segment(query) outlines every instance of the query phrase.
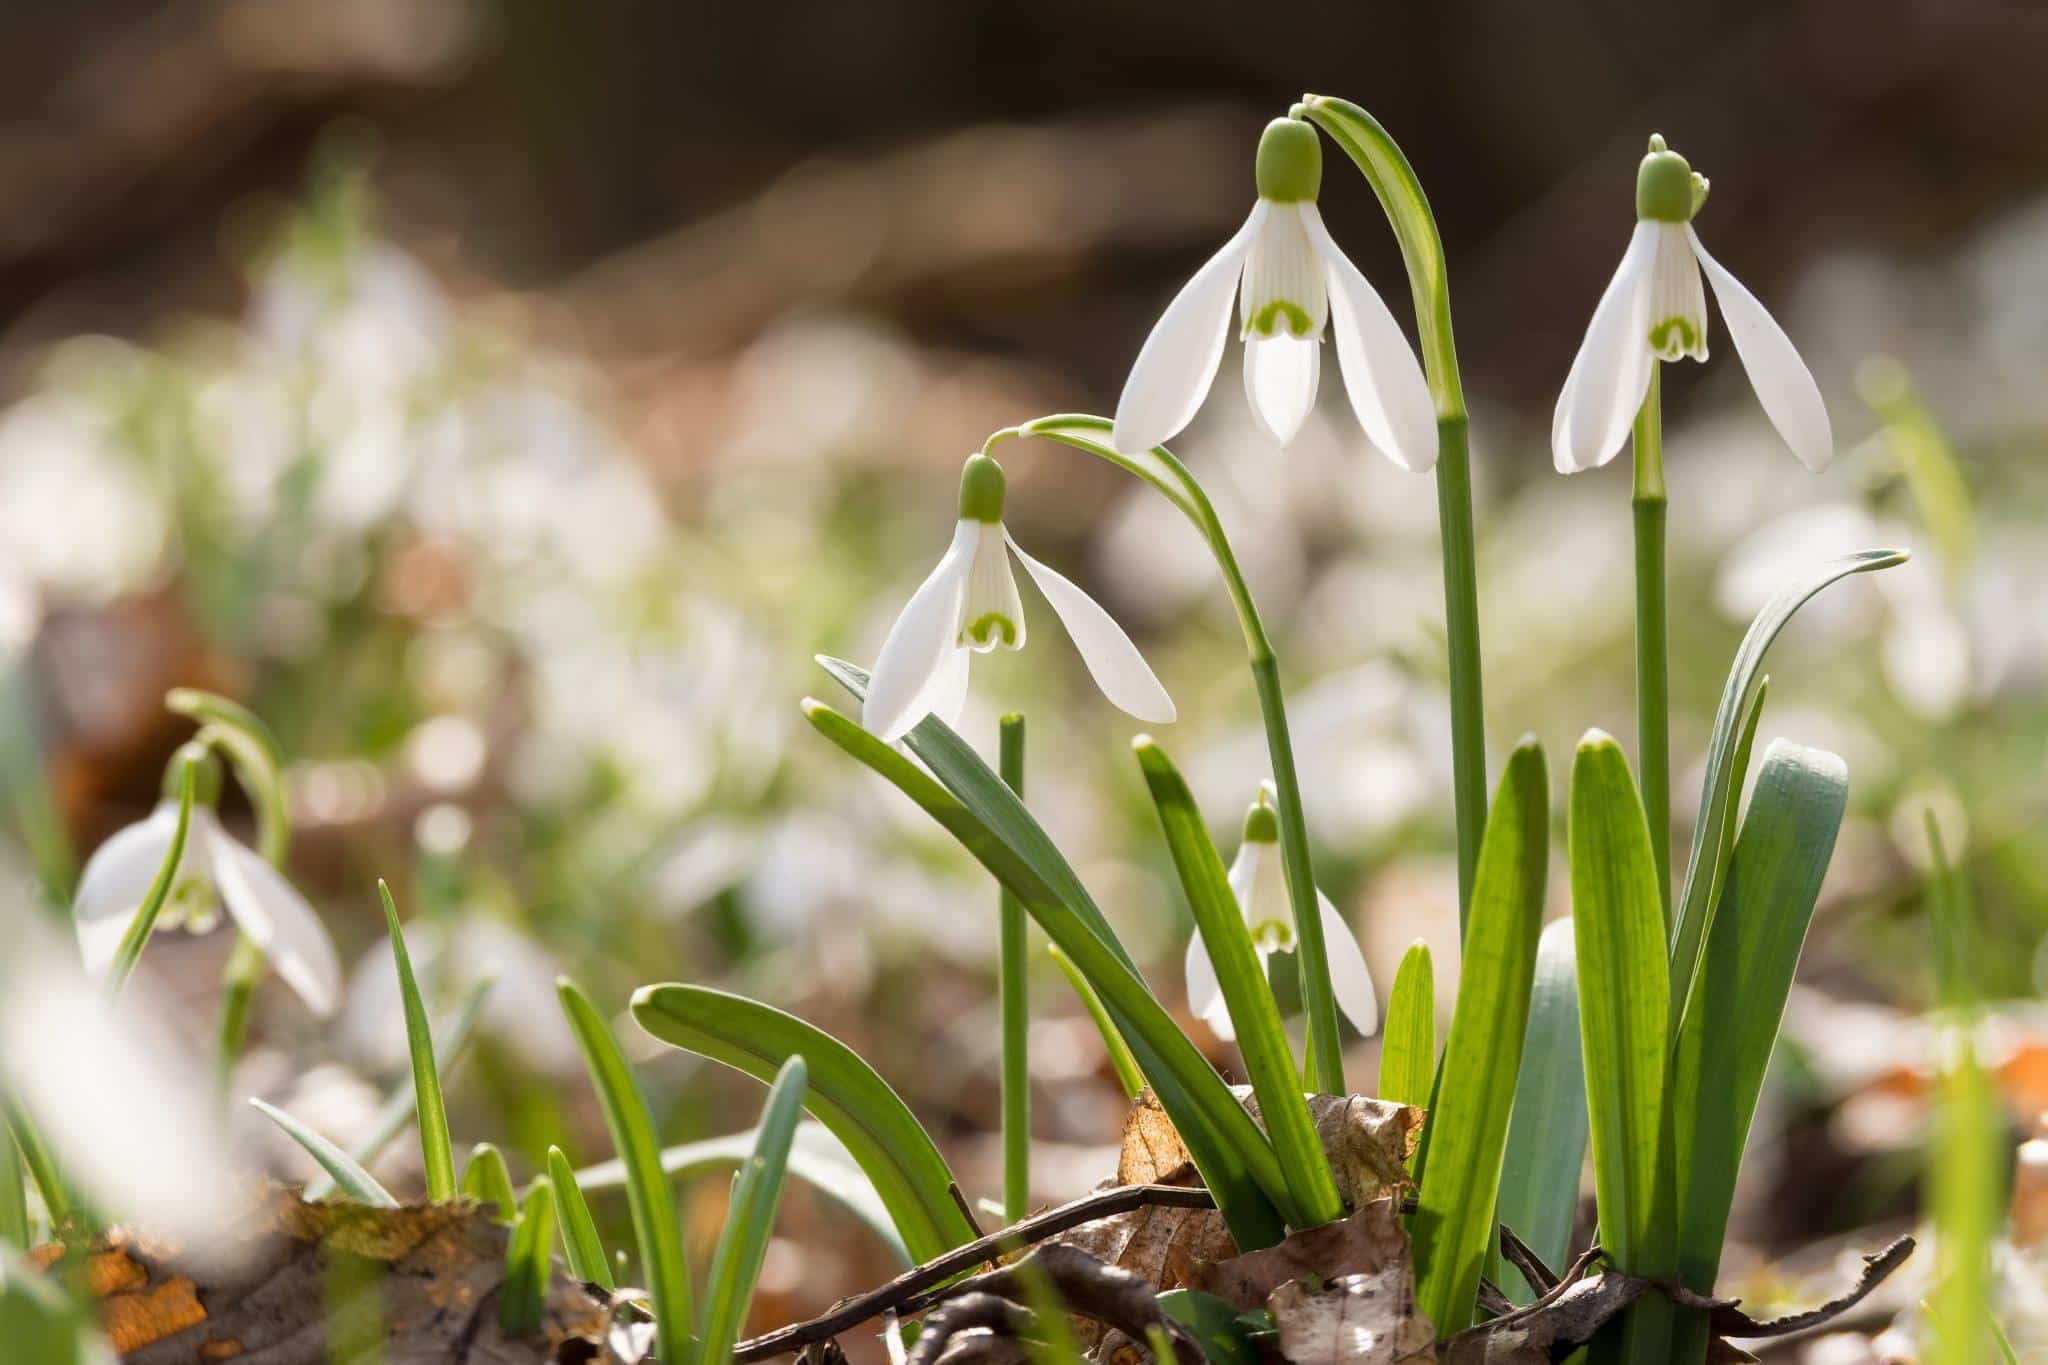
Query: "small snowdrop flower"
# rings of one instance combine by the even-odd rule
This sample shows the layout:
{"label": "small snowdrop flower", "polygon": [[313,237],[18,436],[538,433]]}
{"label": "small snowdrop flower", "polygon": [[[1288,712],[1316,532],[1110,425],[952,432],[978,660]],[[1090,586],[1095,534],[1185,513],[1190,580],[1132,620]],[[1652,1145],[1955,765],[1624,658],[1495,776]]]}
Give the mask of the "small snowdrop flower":
{"label": "small snowdrop flower", "polygon": [[1646,396],[1655,361],[1708,358],[1708,327],[1701,271],[1711,283],[1739,357],[1769,419],[1798,458],[1811,470],[1820,471],[1833,456],[1833,440],[1826,408],[1811,373],[1784,332],[1751,292],[1707,252],[1690,222],[1707,197],[1708,182],[1656,135],[1639,169],[1637,193],[1638,222],[1622,261],[1598,304],[1556,406],[1552,435],[1554,460],[1559,472],[1571,473],[1605,464],[1619,451]]}
{"label": "small snowdrop flower", "polygon": [[1398,323],[1373,288],[1332,239],[1316,208],[1322,170],[1320,142],[1313,126],[1284,117],[1269,124],[1261,138],[1255,165],[1258,200],[1244,224],[1172,300],[1140,351],[1117,405],[1112,438],[1117,451],[1135,454],[1172,439],[1190,423],[1212,386],[1225,346],[1234,295],[1239,303],[1246,395],[1259,425],[1283,448],[1297,435],[1312,408],[1318,387],[1322,339],[1327,325],[1334,329],[1338,361],[1352,407],[1369,440],[1398,465],[1417,472],[1432,467],[1439,451],[1433,404],[1423,372]]}
{"label": "small snowdrop flower", "polygon": [[[221,778],[219,761],[203,748],[194,756],[195,796],[189,831],[171,894],[160,913],[156,930],[178,928],[201,934],[216,926],[223,908],[314,1013],[325,1018],[338,1005],[341,975],[335,948],[318,914],[278,871],[224,831],[215,812]],[[149,817],[114,834],[87,861],[74,903],[73,916],[86,971],[104,974],[171,849],[180,811],[175,785],[185,754],[167,772],[165,797]]]}
{"label": "small snowdrop flower", "polygon": [[[1246,815],[1240,847],[1227,877],[1243,914],[1263,969],[1273,954],[1294,951],[1297,945],[1296,926],[1287,893],[1272,786],[1267,782]],[[1338,1007],[1363,1036],[1372,1036],[1379,1028],[1376,989],[1356,938],[1329,898],[1318,891],[1317,896],[1333,991]],[[1199,930],[1189,942],[1185,963],[1186,986],[1190,1009],[1226,1041],[1235,1036],[1217,975]]]}
{"label": "small snowdrop flower", "polygon": [[1006,480],[999,465],[983,453],[968,458],[961,477],[958,520],[953,540],[938,565],[913,595],[888,633],[871,677],[863,714],[863,726],[887,742],[895,742],[930,713],[951,724],[965,703],[971,654],[1024,647],[1026,636],[1020,596],[1009,558],[1014,554],[1044,594],[1104,695],[1122,710],[1150,724],[1174,721],[1176,708],[1130,639],[1103,608],[1067,578],[1023,552],[1002,524]]}

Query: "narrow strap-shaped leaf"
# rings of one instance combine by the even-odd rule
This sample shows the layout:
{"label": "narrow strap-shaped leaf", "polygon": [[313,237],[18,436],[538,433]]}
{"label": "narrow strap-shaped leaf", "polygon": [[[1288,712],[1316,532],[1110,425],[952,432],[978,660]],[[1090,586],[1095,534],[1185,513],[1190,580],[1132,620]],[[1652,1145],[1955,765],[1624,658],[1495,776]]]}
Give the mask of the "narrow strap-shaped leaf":
{"label": "narrow strap-shaped leaf", "polygon": [[515,1225],[519,1213],[519,1202],[503,1152],[495,1143],[479,1142],[473,1146],[462,1172],[460,1190],[464,1196],[491,1209],[493,1220],[507,1226]]}
{"label": "narrow strap-shaped leaf", "polygon": [[1154,803],[1177,873],[1216,974],[1266,1125],[1287,1182],[1288,1203],[1282,1212],[1297,1228],[1318,1226],[1342,1216],[1343,1204],[1306,1103],[1301,1082],[1274,998],[1225,868],[1185,781],[1161,748],[1146,735],[1132,744]]}
{"label": "narrow strap-shaped leaf", "polygon": [[[1574,927],[1568,918],[1545,925],[1538,945],[1535,977],[1497,1204],[1497,1221],[1511,1228],[1548,1266],[1561,1267],[1567,1263],[1587,1143],[1588,1117],[1580,1032]],[[1518,1304],[1532,1303],[1537,1293],[1512,1265],[1497,1261],[1496,1283]]]}
{"label": "narrow strap-shaped leaf", "polygon": [[1144,1079],[1129,1049],[1094,989],[1057,944],[1047,944],[1048,952],[1067,980],[1100,1034],[1111,1065],[1128,1099],[1135,1102],[1144,1090]]}
{"label": "narrow strap-shaped leaf", "polygon": [[[941,721],[928,716],[909,735],[909,744],[945,785],[941,787],[909,760],[824,704],[807,700],[804,713],[822,735],[896,784],[1016,894],[1039,924],[1093,985],[1199,1170],[1240,1247],[1269,1246],[1285,1233],[1276,1202],[1286,1198],[1285,1181],[1268,1140],[1207,1061],[1160,1006],[1079,880],[1037,823],[993,773]],[[841,660],[820,661],[856,697],[863,695],[868,675]]]}
{"label": "narrow strap-shaped leaf", "polygon": [[387,1190],[333,1142],[314,1131],[286,1112],[258,1098],[251,1098],[250,1104],[272,1121],[295,1141],[327,1171],[344,1194],[358,1202],[376,1207],[395,1208],[399,1203]]}
{"label": "narrow strap-shaped leaf", "polygon": [[[1718,910],[1679,1030],[1671,1079],[1679,1224],[1678,1269],[1687,1286],[1709,1293],[1714,1287],[1740,1163],[1807,931],[1846,807],[1848,770],[1836,755],[1780,741],[1768,749],[1728,870]],[[1704,1313],[1681,1314],[1699,1349],[1707,1339]]]}
{"label": "narrow strap-shaped leaf", "polygon": [[26,1249],[30,1244],[30,1231],[22,1160],[11,1130],[5,1122],[0,1122],[0,1248]]}
{"label": "narrow strap-shaped leaf", "polygon": [[1520,1064],[1543,911],[1549,852],[1549,802],[1547,768],[1540,745],[1525,738],[1509,757],[1486,827],[1475,873],[1457,1000],[1447,1041],[1437,1106],[1430,1116],[1432,1143],[1413,1222],[1419,1306],[1442,1336],[1470,1326],[1494,1227],[1494,1209]]}
{"label": "narrow strap-shaped leaf", "polygon": [[810,1068],[805,1107],[838,1137],[873,1182],[917,1261],[930,1259],[979,1235],[951,1197],[955,1178],[930,1136],[896,1093],[862,1058],[836,1039],[795,1016],[745,997],[698,986],[667,984],[644,987],[633,996],[631,1011],[639,1026],[656,1039],[771,1082],[790,1057],[802,1056]]}
{"label": "narrow strap-shaped leaf", "polygon": [[660,1151],[647,1107],[610,1029],[578,987],[565,977],[557,982],[558,995],[582,1051],[617,1151],[625,1168],[627,1193],[644,1278],[650,1290],[658,1329],[656,1354],[661,1365],[690,1365],[694,1354],[693,1318],[688,1274],[673,1193],[661,1166]]}
{"label": "narrow strap-shaped leaf", "polygon": [[[869,1226],[906,1266],[914,1264],[892,1217],[870,1178],[831,1131],[813,1119],[799,1124],[789,1159],[789,1171],[847,1209]],[[751,1129],[668,1148],[661,1153],[661,1166],[672,1182],[682,1182],[744,1162],[751,1155],[757,1134]],[[575,1173],[580,1188],[588,1192],[610,1189],[624,1185],[624,1164],[615,1160],[597,1164]]]}
{"label": "narrow strap-shaped leaf", "polygon": [[436,1064],[428,1016],[415,979],[393,899],[387,884],[380,878],[378,886],[386,916],[405,1021],[416,1097],[416,1111],[429,1200],[441,1202],[455,1198],[457,1190],[455,1166],[439,1071]]}
{"label": "narrow strap-shaped leaf", "polygon": [[786,1175],[792,1140],[803,1109],[808,1072],[803,1056],[791,1056],[776,1075],[760,1117],[754,1149],[736,1179],[706,1285],[700,1356],[703,1365],[727,1365],[740,1333],[765,1256]]}
{"label": "narrow strap-shaped leaf", "polygon": [[1624,755],[1611,737],[1594,730],[1581,742],[1575,761],[1570,799],[1569,839],[1582,1040],[1602,1241],[1621,1267],[1637,1274],[1660,1273],[1663,1268],[1650,1263],[1653,1204],[1666,1070],[1665,1032],[1667,975],[1656,967],[1665,961],[1663,918],[1645,818]]}
{"label": "narrow strap-shaped leaf", "polygon": [[[1666,1001],[1681,1003],[1687,998],[1718,897],[1728,844],[1723,832],[1731,819],[1730,786],[1739,791],[1738,751],[1750,714],[1750,695],[1769,646],[1801,606],[1825,588],[1847,576],[1897,566],[1908,559],[1906,550],[1867,550],[1831,560],[1779,592],[1756,616],[1739,646],[1718,705],[1709,744],[1697,825],[1669,950],[1671,985]],[[1667,1034],[1675,1028],[1676,1016],[1667,1020]]]}
{"label": "narrow strap-shaped leaf", "polygon": [[27,1113],[0,1094],[0,1115],[42,1202],[45,1214],[54,1228],[64,1223],[73,1210],[70,1193],[65,1186],[47,1145]]}
{"label": "narrow strap-shaped leaf", "polygon": [[152,933],[160,913],[174,886],[188,840],[194,797],[196,760],[186,756],[180,772],[178,813],[171,842],[156,876],[118,945],[106,977],[107,989],[111,995],[118,995],[131,974]]}
{"label": "narrow strap-shaped leaf", "polygon": [[1399,965],[1389,997],[1387,1017],[1382,1036],[1379,1098],[1410,1106],[1425,1106],[1430,1098],[1436,1070],[1435,1033],[1435,993],[1431,950],[1426,942],[1418,938],[1410,944]]}
{"label": "narrow strap-shaped leaf", "polygon": [[555,1198],[550,1178],[541,1175],[532,1183],[508,1244],[505,1275],[499,1302],[499,1323],[507,1335],[516,1339],[529,1336],[538,1331],[542,1320],[551,1267],[550,1257],[555,1225]]}
{"label": "narrow strap-shaped leaf", "polygon": [[[1030,1000],[1027,951],[1029,922],[1026,910],[1013,892],[999,884],[999,997],[1001,1020],[1001,1130],[1004,1164],[1003,1203],[1005,1222],[1015,1222],[1030,1212],[1031,1094],[1029,1063]],[[1003,780],[1022,800],[1025,776],[1025,720],[1021,714],[1004,715],[999,727],[999,763]]]}
{"label": "narrow strap-shaped leaf", "polygon": [[[417,1109],[417,1089],[410,1072],[389,1091],[369,1133],[350,1150],[351,1157],[359,1164],[369,1168],[413,1118]],[[477,981],[464,1001],[446,1035],[435,1044],[437,1074],[445,1081],[456,1069],[474,1035],[484,1002],[495,980],[487,976]],[[310,1201],[325,1197],[333,1188],[331,1178],[324,1176],[307,1187],[304,1197]]]}
{"label": "narrow strap-shaped leaf", "polygon": [[553,1188],[565,1255],[571,1272],[577,1279],[611,1293],[615,1286],[609,1260],[571,1165],[560,1147],[551,1145],[548,1151],[548,1179]]}

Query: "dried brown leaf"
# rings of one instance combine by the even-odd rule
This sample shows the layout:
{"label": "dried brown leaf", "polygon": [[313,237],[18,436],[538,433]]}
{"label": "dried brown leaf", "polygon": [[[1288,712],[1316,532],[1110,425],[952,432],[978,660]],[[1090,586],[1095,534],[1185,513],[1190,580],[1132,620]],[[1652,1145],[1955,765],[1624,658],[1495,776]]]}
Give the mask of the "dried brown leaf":
{"label": "dried brown leaf", "polygon": [[1375,1272],[1342,1277],[1315,1289],[1303,1280],[1290,1281],[1272,1292],[1266,1304],[1275,1321],[1282,1353],[1295,1365],[1396,1365],[1437,1360],[1434,1330],[1415,1304],[1412,1262],[1404,1254]]}
{"label": "dried brown leaf", "polygon": [[1186,1268],[1186,1284],[1223,1299],[1242,1312],[1264,1307],[1269,1296],[1288,1281],[1313,1277],[1324,1280],[1376,1273],[1409,1255],[1409,1241],[1399,1222],[1397,1202],[1390,1197],[1370,1202],[1349,1218],[1292,1234],[1277,1245],[1217,1262],[1198,1263]]}

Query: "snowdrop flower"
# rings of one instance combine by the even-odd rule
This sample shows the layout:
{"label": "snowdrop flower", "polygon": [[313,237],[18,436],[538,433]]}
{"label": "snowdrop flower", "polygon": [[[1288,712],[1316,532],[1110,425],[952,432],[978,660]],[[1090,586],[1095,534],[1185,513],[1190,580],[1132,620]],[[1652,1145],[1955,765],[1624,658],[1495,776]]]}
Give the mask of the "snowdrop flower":
{"label": "snowdrop flower", "polygon": [[1739,357],[1771,422],[1799,459],[1812,471],[1823,469],[1834,453],[1830,422],[1816,383],[1787,336],[1756,298],[1707,252],[1690,223],[1707,196],[1707,181],[1656,135],[1639,169],[1637,189],[1638,222],[1622,261],[1597,306],[1556,407],[1551,438],[1557,470],[1571,473],[1605,464],[1619,451],[1646,396],[1654,362],[1708,358],[1708,329],[1701,271],[1711,283]]}
{"label": "snowdrop flower", "polygon": [[[172,892],[157,920],[157,930],[178,927],[199,934],[214,928],[223,907],[313,1012],[323,1017],[333,1014],[339,999],[340,971],[336,952],[324,925],[307,901],[270,864],[225,832],[214,811],[221,780],[219,761],[203,748],[195,758],[195,797],[187,840]],[[184,762],[175,759],[167,773],[165,797],[149,817],[116,833],[91,856],[83,872],[72,910],[86,971],[104,975],[170,850],[180,812],[175,782]]]}
{"label": "snowdrop flower", "polygon": [[909,600],[888,634],[871,677],[863,714],[863,726],[887,742],[895,742],[930,713],[951,724],[965,703],[971,653],[1023,648],[1026,638],[1020,597],[1009,556],[1022,563],[1073,640],[1092,676],[1110,702],[1143,721],[1162,724],[1176,719],[1175,706],[1128,636],[1101,606],[1067,578],[1025,553],[1002,526],[1005,478],[995,460],[978,453],[968,458],[961,477],[958,521],[952,542],[938,565]]}
{"label": "snowdrop flower", "polygon": [[[1294,952],[1297,942],[1296,928],[1286,888],[1272,784],[1268,781],[1246,815],[1240,847],[1227,877],[1244,916],[1262,969],[1274,953]],[[1376,990],[1357,940],[1328,897],[1318,891],[1317,896],[1333,992],[1339,1008],[1363,1036],[1372,1036],[1379,1028]],[[1226,1041],[1235,1036],[1216,972],[1198,929],[1189,944],[1184,965],[1189,1007]]]}
{"label": "snowdrop flower", "polygon": [[1213,383],[1225,346],[1233,295],[1239,300],[1246,392],[1252,412],[1263,429],[1283,448],[1296,436],[1312,408],[1319,382],[1321,343],[1327,323],[1333,325],[1338,361],[1353,410],[1371,442],[1405,470],[1427,470],[1437,460],[1438,438],[1432,401],[1422,370],[1399,325],[1363,275],[1334,243],[1316,207],[1322,171],[1319,135],[1307,123],[1282,117],[1269,124],[1260,141],[1255,168],[1258,199],[1243,227],[1182,287],[1142,347],[1117,405],[1112,439],[1117,450],[1135,454],[1172,439],[1190,423]]}

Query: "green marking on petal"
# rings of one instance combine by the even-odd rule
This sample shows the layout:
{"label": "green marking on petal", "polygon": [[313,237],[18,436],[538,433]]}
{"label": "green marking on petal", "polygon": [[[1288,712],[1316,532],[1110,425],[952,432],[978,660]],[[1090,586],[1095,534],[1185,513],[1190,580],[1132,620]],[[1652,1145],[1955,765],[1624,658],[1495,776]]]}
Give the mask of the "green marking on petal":
{"label": "green marking on petal", "polygon": [[1298,338],[1309,335],[1312,329],[1310,315],[1302,305],[1288,300],[1274,300],[1265,304],[1247,323],[1247,332],[1262,336],[1274,336],[1278,330],[1280,322],[1285,319],[1287,333]]}
{"label": "green marking on petal", "polygon": [[1012,648],[1017,647],[1018,631],[1015,622],[1001,613],[989,612],[964,627],[960,633],[959,643],[977,646],[984,650],[994,648],[997,643]]}
{"label": "green marking on petal", "polygon": [[1673,361],[1699,350],[1701,341],[1700,332],[1688,318],[1674,316],[1658,322],[1649,331],[1650,348],[1662,360]]}

